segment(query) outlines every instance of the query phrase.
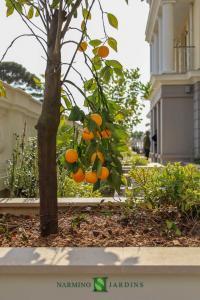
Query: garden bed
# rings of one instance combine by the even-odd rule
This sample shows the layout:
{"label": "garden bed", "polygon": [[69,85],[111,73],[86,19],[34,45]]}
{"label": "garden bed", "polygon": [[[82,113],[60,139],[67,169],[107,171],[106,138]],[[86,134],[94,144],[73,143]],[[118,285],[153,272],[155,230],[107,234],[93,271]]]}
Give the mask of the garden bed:
{"label": "garden bed", "polygon": [[[141,208],[137,208],[132,215],[126,216],[123,206],[104,205],[77,207],[69,207],[59,213],[59,234],[50,236],[46,238],[41,238],[39,231],[39,216],[26,216],[0,215],[0,247],[38,247],[42,246],[49,247],[136,247],[146,246],[177,247],[200,246],[200,222],[191,218],[187,218],[180,215],[175,208],[170,207],[163,209],[162,208],[154,210]],[[174,226],[168,227],[166,222],[171,222],[172,219]]]}

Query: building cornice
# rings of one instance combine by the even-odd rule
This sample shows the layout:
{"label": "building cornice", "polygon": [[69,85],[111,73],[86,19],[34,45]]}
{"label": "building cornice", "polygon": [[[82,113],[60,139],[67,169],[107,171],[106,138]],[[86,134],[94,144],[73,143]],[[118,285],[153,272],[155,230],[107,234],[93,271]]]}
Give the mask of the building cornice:
{"label": "building cornice", "polygon": [[156,103],[159,97],[159,93],[162,85],[192,85],[200,81],[200,70],[195,70],[187,73],[181,74],[170,74],[152,75],[151,78],[152,90],[151,94],[149,98],[153,103]]}
{"label": "building cornice", "polygon": [[154,30],[156,22],[158,15],[161,2],[161,0],[152,0],[152,2],[150,8],[147,24],[146,29],[146,41],[149,43],[151,43],[152,37]]}

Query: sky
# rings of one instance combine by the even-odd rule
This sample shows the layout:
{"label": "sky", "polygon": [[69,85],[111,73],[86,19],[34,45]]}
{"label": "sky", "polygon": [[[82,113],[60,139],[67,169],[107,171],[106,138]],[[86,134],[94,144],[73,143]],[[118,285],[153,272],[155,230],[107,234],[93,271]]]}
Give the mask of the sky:
{"label": "sky", "polygon": [[[147,42],[145,42],[145,31],[148,14],[148,6],[145,1],[143,3],[139,0],[129,0],[130,4],[127,6],[124,0],[101,0],[104,11],[113,13],[119,19],[119,30],[113,29],[109,26],[107,26],[109,36],[112,36],[118,40],[118,54],[113,51],[110,54],[109,59],[116,59],[120,61],[124,67],[130,68],[134,68],[138,67],[140,69],[141,79],[145,84],[149,79],[149,65],[150,61],[149,56],[149,47]],[[19,63],[28,69],[28,71],[37,75],[44,74],[45,66],[44,54],[43,53],[41,47],[38,46],[38,42],[29,37],[23,37],[16,42],[9,51],[4,61],[14,61]],[[4,1],[0,1],[0,29],[1,33],[0,56],[1,57],[5,50],[15,37],[23,33],[29,33],[29,31],[17,15],[15,14],[8,18],[6,16]],[[92,11],[92,20],[88,25],[90,33],[93,39],[101,37],[102,33],[101,18],[97,4]],[[145,100],[145,106],[142,115],[143,120],[140,125],[137,126],[136,130],[145,130],[145,124],[149,122],[146,116],[149,110],[149,103]],[[72,47],[67,46],[63,51],[62,55],[64,60],[66,54],[66,62],[68,61],[72,52]],[[78,56],[75,63],[79,65],[81,72],[85,73],[83,60]],[[73,32],[68,38],[70,39],[79,37]],[[80,20],[76,20],[77,24]]]}

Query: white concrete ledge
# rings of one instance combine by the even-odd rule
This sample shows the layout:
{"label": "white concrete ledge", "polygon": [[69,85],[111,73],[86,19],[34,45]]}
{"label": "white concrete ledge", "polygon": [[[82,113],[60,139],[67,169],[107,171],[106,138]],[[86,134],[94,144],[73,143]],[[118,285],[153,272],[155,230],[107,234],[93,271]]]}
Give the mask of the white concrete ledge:
{"label": "white concrete ledge", "polygon": [[106,275],[115,274],[195,274],[200,274],[200,248],[167,248],[153,247],[135,248],[132,247],[128,248],[0,248],[0,274],[16,273],[21,274],[49,273],[72,274],[102,274]]}
{"label": "white concrete ledge", "polygon": [[[74,198],[58,198],[58,207],[75,206],[96,205],[103,203],[110,203],[117,204],[126,199],[123,197],[110,197],[90,198],[86,198],[76,197],[78,198],[72,197]],[[39,207],[39,198],[0,198],[0,208],[3,207],[17,207],[15,206],[22,207]]]}
{"label": "white concrete ledge", "polygon": [[[0,214],[26,215],[34,215],[39,213],[39,199],[37,198],[0,198]],[[126,198],[122,197],[103,197],[99,198],[58,198],[58,209],[63,210],[70,206],[78,207],[91,206],[97,206],[101,204],[105,204],[120,205],[120,203],[125,201]]]}
{"label": "white concrete ledge", "polygon": [[0,248],[0,299],[5,300],[18,299],[26,299],[33,300],[42,298],[52,300],[75,299],[73,300],[112,299],[119,300],[123,299],[152,300],[178,300],[199,299],[200,287],[200,248]]}

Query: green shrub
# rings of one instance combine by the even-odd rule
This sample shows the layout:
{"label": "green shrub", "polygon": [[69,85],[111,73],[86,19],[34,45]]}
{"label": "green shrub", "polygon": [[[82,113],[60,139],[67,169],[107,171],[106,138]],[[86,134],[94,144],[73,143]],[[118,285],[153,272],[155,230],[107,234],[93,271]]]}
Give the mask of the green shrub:
{"label": "green shrub", "polygon": [[155,207],[163,205],[171,205],[176,207],[182,212],[190,212],[195,210],[196,213],[199,213],[200,205],[200,173],[198,169],[193,165],[182,166],[178,163],[173,164],[169,164],[165,167],[161,168],[135,168],[129,173],[134,182],[134,187],[131,192],[131,197],[136,198],[141,197],[146,204]]}
{"label": "green shrub", "polygon": [[[39,196],[39,191],[37,157],[37,142],[36,138],[31,138],[26,141],[24,136],[20,137],[16,135],[16,141],[12,156],[12,159],[8,163],[8,167],[6,185],[7,188],[10,192],[10,197],[21,197],[34,198]],[[91,185],[83,183],[79,184],[75,182],[67,176],[67,171],[58,163],[58,197],[99,197],[102,195],[98,192],[93,192],[93,188]],[[62,149],[58,148],[58,153],[62,153]],[[59,154],[58,159],[59,161]]]}
{"label": "green shrub", "polygon": [[136,166],[146,166],[148,164],[148,160],[144,157],[138,154],[133,154],[131,158],[130,162],[133,167]]}
{"label": "green shrub", "polygon": [[101,197],[101,193],[97,191],[93,192],[93,186],[86,183],[77,183],[75,182],[66,175],[66,171],[64,170],[60,170],[58,173],[58,197],[81,197],[85,198],[96,197]]}
{"label": "green shrub", "polygon": [[30,197],[30,198],[38,196],[38,177],[37,154],[37,142],[35,138],[31,138],[25,143],[25,136],[20,137],[16,135],[16,140],[14,149],[12,155],[12,159],[8,163],[7,175],[6,186],[10,192],[10,197]]}

